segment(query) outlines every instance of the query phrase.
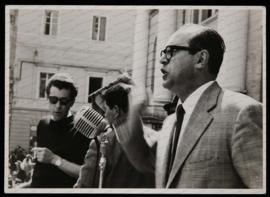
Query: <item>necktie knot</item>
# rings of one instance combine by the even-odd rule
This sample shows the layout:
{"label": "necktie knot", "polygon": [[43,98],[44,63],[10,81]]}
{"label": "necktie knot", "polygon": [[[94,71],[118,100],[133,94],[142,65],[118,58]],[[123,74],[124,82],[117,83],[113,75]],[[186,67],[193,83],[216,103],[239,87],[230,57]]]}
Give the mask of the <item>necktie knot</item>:
{"label": "necktie knot", "polygon": [[183,117],[185,113],[184,109],[182,105],[179,105],[177,108],[176,113],[177,123],[182,123]]}

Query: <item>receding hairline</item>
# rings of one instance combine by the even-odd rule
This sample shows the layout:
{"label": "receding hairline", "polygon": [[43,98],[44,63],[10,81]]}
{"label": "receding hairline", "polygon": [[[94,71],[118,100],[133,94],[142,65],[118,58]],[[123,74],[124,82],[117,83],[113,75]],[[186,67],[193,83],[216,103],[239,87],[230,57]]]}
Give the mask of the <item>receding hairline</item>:
{"label": "receding hairline", "polygon": [[183,46],[188,46],[189,41],[197,35],[207,30],[213,29],[211,28],[206,26],[191,24],[181,26],[176,32],[174,32],[166,44],[166,46],[172,45]]}

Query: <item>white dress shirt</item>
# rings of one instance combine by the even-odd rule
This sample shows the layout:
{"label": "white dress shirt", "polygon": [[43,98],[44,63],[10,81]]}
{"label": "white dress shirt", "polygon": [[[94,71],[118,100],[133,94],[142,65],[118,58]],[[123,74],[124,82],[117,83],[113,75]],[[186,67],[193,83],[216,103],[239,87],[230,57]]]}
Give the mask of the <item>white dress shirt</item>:
{"label": "white dress shirt", "polygon": [[202,85],[198,88],[190,95],[188,96],[184,102],[183,104],[179,98],[179,100],[177,106],[177,107],[181,104],[182,104],[185,111],[184,117],[180,133],[178,141],[181,141],[182,139],[182,137],[188,122],[193,111],[199,99],[203,93],[208,87],[214,83],[214,81],[210,81]]}

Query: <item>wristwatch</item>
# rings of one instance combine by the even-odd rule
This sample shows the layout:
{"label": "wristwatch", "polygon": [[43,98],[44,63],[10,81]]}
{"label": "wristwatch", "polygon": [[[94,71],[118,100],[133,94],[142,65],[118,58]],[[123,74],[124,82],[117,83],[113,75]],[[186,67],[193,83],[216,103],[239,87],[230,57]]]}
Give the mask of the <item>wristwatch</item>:
{"label": "wristwatch", "polygon": [[53,164],[58,167],[62,164],[62,159],[63,158],[59,157],[55,160],[54,160]]}

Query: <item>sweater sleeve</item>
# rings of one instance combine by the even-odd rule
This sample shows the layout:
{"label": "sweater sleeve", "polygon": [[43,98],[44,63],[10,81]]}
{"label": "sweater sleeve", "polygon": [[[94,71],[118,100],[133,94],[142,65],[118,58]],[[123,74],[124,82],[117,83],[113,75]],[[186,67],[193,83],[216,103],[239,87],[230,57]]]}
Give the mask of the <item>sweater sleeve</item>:
{"label": "sweater sleeve", "polygon": [[97,140],[92,140],[89,145],[89,149],[88,149],[84,159],[84,164],[81,166],[78,180],[74,186],[76,188],[91,188],[96,187],[95,184],[96,180],[95,180],[97,176],[98,166],[97,162],[99,157],[98,144]]}

